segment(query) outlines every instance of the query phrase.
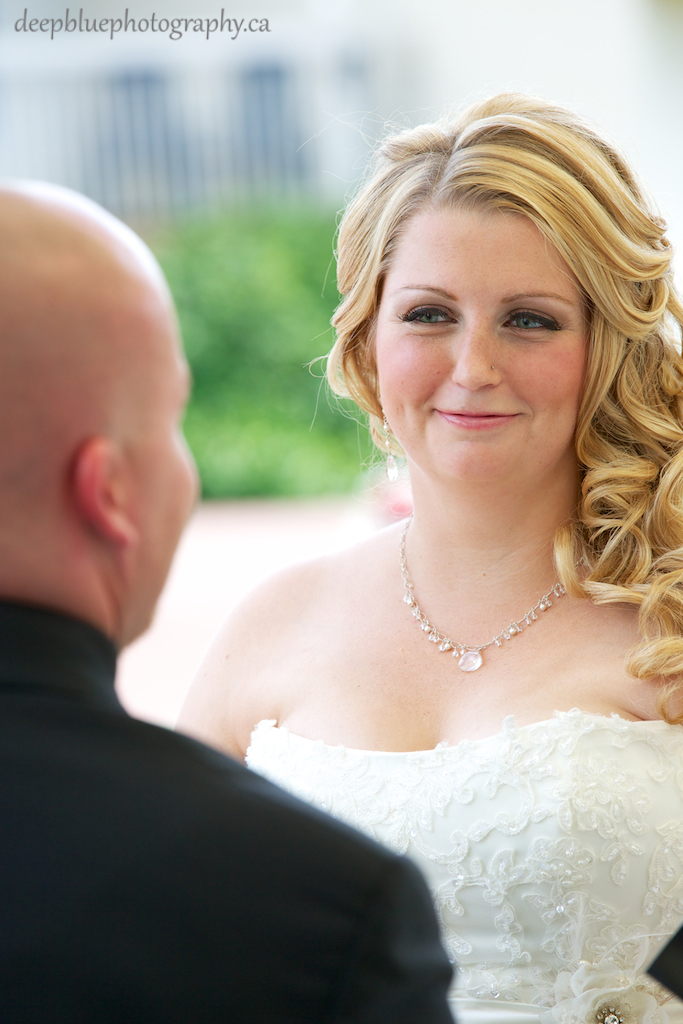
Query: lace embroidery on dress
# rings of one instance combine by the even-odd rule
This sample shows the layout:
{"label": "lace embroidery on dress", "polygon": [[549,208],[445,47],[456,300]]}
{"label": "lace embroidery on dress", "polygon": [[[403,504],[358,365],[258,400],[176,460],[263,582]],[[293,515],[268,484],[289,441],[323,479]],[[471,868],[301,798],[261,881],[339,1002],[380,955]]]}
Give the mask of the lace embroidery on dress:
{"label": "lace embroidery on dress", "polygon": [[444,945],[458,965],[455,996],[535,1005],[544,1024],[666,1023],[674,1005],[676,1021],[681,1005],[642,973],[683,920],[683,728],[660,722],[633,722],[575,711],[557,714],[552,720],[520,728],[508,717],[499,736],[409,753],[359,751],[298,737],[272,722],[258,723],[246,763],[277,783],[415,860],[429,881],[441,920]]}

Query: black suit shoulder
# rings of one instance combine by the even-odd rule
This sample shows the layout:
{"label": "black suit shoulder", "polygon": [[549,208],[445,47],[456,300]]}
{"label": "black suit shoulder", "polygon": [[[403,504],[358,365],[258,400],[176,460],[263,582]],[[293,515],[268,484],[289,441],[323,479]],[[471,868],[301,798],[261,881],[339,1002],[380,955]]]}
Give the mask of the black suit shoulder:
{"label": "black suit shoulder", "polygon": [[17,840],[0,854],[0,878],[14,879],[12,889],[0,880],[3,946],[0,985],[4,1021],[165,1021],[299,1022],[306,1021],[449,1021],[444,995],[449,973],[424,884],[411,865],[290,796],[237,763],[192,740],[126,717],[120,710],[37,695],[3,699],[0,744],[4,781],[0,804],[3,825]]}
{"label": "black suit shoulder", "polygon": [[658,981],[664,985],[674,994],[683,998],[683,929],[681,929],[673,937],[659,954],[653,963],[648,969],[648,973]]}

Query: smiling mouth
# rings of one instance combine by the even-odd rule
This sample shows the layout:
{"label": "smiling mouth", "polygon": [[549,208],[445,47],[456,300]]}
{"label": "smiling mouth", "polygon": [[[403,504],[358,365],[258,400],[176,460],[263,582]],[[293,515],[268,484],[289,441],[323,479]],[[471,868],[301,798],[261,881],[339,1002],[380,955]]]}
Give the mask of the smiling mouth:
{"label": "smiling mouth", "polygon": [[463,411],[453,412],[449,411],[437,410],[440,416],[449,422],[459,426],[474,429],[479,428],[483,429],[495,427],[511,421],[518,415],[515,413],[506,413]]}

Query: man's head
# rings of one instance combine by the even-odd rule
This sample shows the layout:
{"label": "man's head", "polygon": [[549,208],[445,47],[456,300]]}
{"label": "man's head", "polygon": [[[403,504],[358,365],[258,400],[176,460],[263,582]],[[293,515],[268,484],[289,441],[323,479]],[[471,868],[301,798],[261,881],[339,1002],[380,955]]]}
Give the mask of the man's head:
{"label": "man's head", "polygon": [[0,597],[44,605],[77,615],[104,630],[121,646],[146,629],[196,492],[195,472],[179,428],[189,385],[172,303],[160,269],[146,246],[127,228],[91,201],[53,185],[0,184]]}

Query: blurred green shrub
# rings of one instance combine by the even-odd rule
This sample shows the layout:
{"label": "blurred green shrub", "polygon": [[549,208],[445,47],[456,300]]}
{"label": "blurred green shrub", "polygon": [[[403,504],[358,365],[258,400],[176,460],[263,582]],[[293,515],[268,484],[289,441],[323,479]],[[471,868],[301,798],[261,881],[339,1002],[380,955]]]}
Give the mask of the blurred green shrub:
{"label": "blurred green shrub", "polygon": [[333,256],[335,216],[314,209],[268,208],[226,212],[208,219],[180,224],[151,242],[164,269],[176,302],[195,385],[185,421],[186,436],[198,464],[204,497],[313,495],[351,490],[370,451],[365,429],[357,423],[357,412],[328,394],[323,362],[309,363],[329,351],[334,336],[328,322],[338,301]]}

